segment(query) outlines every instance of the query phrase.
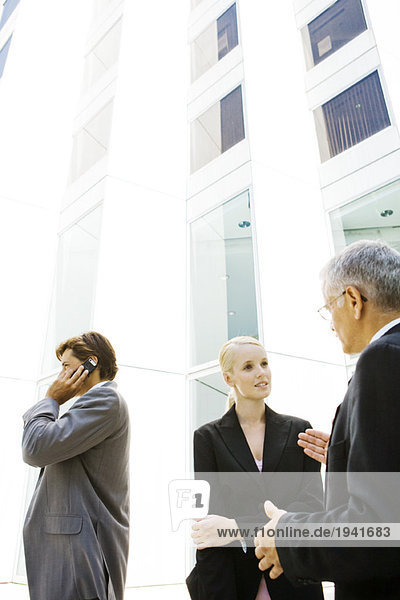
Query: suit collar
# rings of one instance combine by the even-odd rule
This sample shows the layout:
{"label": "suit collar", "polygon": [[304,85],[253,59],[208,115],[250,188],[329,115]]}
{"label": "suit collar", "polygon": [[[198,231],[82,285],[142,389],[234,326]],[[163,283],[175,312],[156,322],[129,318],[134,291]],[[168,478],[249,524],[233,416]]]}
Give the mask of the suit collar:
{"label": "suit collar", "polygon": [[393,325],[382,335],[388,335],[394,333],[400,333],[400,323],[396,324],[398,325]]}
{"label": "suit collar", "polygon": [[[290,419],[275,412],[265,404],[266,427],[265,432],[263,451],[263,464],[262,471],[267,472],[276,470],[287,441],[290,430]],[[231,453],[244,471],[259,472],[243,431],[239,423],[234,405],[219,421],[216,426],[224,442]]]}
{"label": "suit collar", "polygon": [[369,343],[372,343],[387,334],[400,331],[400,318],[397,318],[388,323],[378,330],[371,339]]}

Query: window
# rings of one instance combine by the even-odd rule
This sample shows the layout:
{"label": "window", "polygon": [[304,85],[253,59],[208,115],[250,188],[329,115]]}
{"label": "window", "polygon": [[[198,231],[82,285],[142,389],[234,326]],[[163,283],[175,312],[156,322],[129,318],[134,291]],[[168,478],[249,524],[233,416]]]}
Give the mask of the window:
{"label": "window", "polygon": [[239,86],[191,123],[191,172],[198,170],[212,160],[245,138],[243,111],[242,92],[241,86]]}
{"label": "window", "polygon": [[3,74],[11,42],[12,36],[10,36],[10,37],[4,45],[0,50],[0,78]]}
{"label": "window", "polygon": [[85,61],[84,80],[83,87],[85,91],[92,85],[106,72],[115,64],[118,58],[120,42],[122,19],[119,19],[113,26],[93,48],[86,57]]}
{"label": "window", "polygon": [[349,88],[325,104],[314,112],[321,157],[322,162],[327,160],[391,125],[377,70],[364,79]]}
{"label": "window", "polygon": [[218,43],[218,60],[220,60],[235,47],[238,45],[237,15],[236,12],[236,4],[233,4],[226,12],[217,19]]}
{"label": "window", "polygon": [[345,246],[362,239],[381,240],[386,242],[400,252],[400,179],[393,183],[383,187],[338,209],[331,212],[330,217],[335,251],[340,252]]}
{"label": "window", "polygon": [[195,379],[190,382],[190,422],[191,426],[190,439],[193,440],[193,432],[202,425],[221,417],[225,412],[227,407],[228,387],[219,371],[216,373]]}
{"label": "window", "polygon": [[0,24],[0,28],[3,26],[14,11],[17,6],[18,5],[20,0],[5,0],[3,4],[3,11],[1,17]]}
{"label": "window", "polygon": [[307,68],[310,68],[319,63],[367,29],[367,26],[364,15],[361,0],[337,0],[336,2],[310,23],[302,30],[304,47],[305,47]]}
{"label": "window", "polygon": [[106,155],[108,148],[111,130],[112,110],[113,105],[110,101],[100,112],[81,128],[74,137],[72,151],[70,175],[70,182],[74,181]]}
{"label": "window", "polygon": [[249,194],[247,191],[196,220],[190,225],[191,247],[191,332],[191,365],[201,364],[217,359],[219,350],[223,343],[232,337],[239,335],[258,336],[252,229]]}
{"label": "window", "polygon": [[58,343],[69,337],[86,331],[91,327],[92,313],[92,307],[94,299],[102,212],[102,206],[98,206],[60,235],[57,259],[57,270],[49,320],[43,370],[46,372],[58,366],[58,362],[55,356],[55,349]]}
{"label": "window", "polygon": [[227,54],[238,45],[238,32],[237,23],[236,4],[234,4],[197,37],[191,45],[192,77],[192,82],[198,78]]}

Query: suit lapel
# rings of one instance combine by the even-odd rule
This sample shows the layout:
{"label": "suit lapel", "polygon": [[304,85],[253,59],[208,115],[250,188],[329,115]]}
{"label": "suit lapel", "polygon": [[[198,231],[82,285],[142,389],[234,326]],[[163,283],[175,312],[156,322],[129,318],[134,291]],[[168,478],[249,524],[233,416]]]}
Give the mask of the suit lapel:
{"label": "suit lapel", "polygon": [[287,443],[291,425],[290,420],[275,412],[266,405],[266,427],[263,452],[263,465],[262,472],[268,472],[275,471],[277,468],[281,457]]}
{"label": "suit lapel", "polygon": [[242,429],[239,423],[234,405],[221,419],[217,427],[222,438],[228,449],[240,466],[243,471],[258,472],[258,469]]}
{"label": "suit lapel", "polygon": [[[290,429],[290,420],[281,415],[277,414],[267,406],[265,407],[266,417],[266,426],[263,450],[263,472],[275,471],[279,463],[281,456],[286,445]],[[251,472],[259,472],[243,431],[239,423],[234,405],[222,418],[217,426],[220,434],[228,449],[244,471]]]}

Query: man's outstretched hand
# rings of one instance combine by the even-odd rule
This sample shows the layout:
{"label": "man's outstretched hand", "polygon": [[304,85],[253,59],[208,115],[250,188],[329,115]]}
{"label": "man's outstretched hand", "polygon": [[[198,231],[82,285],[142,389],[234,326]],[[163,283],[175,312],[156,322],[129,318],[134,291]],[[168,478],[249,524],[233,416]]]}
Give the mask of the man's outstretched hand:
{"label": "man's outstretched hand", "polygon": [[89,374],[87,370],[84,370],[83,364],[74,372],[73,369],[62,370],[55,381],[50,386],[47,393],[47,397],[53,398],[60,406],[70,399],[77,395],[84,382]]}
{"label": "man's outstretched hand", "polygon": [[[255,539],[255,555],[260,559],[259,566],[260,570],[266,570],[273,566],[268,576],[272,579],[275,579],[283,573],[283,569],[280,563],[275,544],[275,537],[263,536],[263,530],[260,530]],[[268,530],[273,529],[275,530],[281,516],[287,512],[279,509],[271,502],[267,500],[264,504],[264,508],[267,515],[271,520],[270,522],[265,525],[263,529]]]}

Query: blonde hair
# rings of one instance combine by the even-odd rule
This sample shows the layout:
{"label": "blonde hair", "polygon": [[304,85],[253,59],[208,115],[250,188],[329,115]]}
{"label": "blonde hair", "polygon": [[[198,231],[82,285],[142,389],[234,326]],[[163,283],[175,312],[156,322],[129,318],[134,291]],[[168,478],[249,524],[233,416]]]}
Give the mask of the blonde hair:
{"label": "blonde hair", "polygon": [[[219,362],[222,373],[231,373],[233,369],[235,360],[235,348],[240,345],[250,344],[255,345],[263,349],[264,347],[259,340],[250,336],[237,336],[227,341],[221,348],[219,354]],[[228,410],[235,404],[235,393],[232,387],[230,389],[228,399]]]}

